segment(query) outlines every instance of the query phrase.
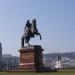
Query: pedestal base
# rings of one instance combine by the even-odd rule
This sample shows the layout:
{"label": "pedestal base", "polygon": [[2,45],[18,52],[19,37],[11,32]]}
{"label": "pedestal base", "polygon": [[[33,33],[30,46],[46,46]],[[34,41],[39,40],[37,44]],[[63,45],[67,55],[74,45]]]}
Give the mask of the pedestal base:
{"label": "pedestal base", "polygon": [[23,48],[22,48],[19,50],[20,54],[20,63],[18,68],[20,69],[18,70],[31,71],[39,71],[39,69],[43,67],[43,56],[42,52],[43,50],[41,46],[39,45],[34,45],[32,46],[27,46]]}

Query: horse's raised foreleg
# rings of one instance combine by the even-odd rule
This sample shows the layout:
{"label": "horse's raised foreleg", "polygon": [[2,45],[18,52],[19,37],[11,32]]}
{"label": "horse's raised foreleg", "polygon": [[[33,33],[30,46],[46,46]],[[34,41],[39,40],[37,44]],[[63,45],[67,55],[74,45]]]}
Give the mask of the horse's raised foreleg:
{"label": "horse's raised foreleg", "polygon": [[42,38],[40,33],[37,34],[40,36],[40,40],[42,40]]}

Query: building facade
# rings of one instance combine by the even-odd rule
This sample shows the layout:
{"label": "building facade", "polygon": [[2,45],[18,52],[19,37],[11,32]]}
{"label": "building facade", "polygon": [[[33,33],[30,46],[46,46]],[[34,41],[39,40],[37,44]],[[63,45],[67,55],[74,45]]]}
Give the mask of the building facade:
{"label": "building facade", "polygon": [[0,71],[2,71],[2,46],[0,42]]}
{"label": "building facade", "polygon": [[10,54],[3,54],[2,57],[2,69],[3,71],[14,70],[18,68],[19,61],[19,57],[15,56],[13,56]]}

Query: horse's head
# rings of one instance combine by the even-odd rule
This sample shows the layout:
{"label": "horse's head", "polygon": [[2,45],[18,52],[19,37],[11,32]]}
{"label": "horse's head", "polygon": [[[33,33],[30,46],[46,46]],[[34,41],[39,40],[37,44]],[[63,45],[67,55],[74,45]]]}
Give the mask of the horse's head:
{"label": "horse's head", "polygon": [[33,19],[32,21],[32,25],[36,25],[36,19]]}

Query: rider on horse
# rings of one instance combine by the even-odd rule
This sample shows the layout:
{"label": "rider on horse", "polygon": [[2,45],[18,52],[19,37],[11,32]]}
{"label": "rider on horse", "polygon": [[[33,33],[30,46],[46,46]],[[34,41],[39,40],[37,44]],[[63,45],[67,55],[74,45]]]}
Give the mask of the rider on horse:
{"label": "rider on horse", "polygon": [[28,19],[26,25],[24,29],[24,33],[27,33],[29,36],[31,32],[31,24]]}

